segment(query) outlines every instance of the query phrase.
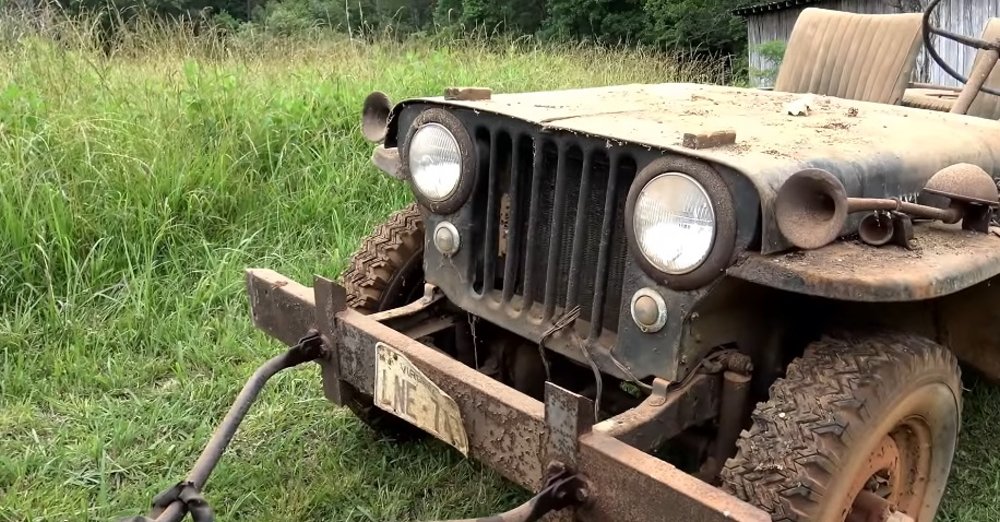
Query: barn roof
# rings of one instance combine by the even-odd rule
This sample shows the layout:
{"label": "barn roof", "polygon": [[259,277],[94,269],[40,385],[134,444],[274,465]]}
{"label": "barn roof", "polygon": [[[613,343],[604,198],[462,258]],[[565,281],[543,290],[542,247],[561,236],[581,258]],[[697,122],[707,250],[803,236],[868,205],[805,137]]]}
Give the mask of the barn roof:
{"label": "barn roof", "polygon": [[748,4],[731,11],[733,15],[742,16],[749,16],[762,14],[768,12],[779,11],[794,7],[802,6],[819,3],[823,0],[773,0],[769,2]]}

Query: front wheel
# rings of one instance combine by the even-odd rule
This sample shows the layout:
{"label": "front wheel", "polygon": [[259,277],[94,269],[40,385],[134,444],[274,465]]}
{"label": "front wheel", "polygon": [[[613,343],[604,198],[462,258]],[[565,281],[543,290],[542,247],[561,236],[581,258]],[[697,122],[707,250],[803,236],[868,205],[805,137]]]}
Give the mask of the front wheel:
{"label": "front wheel", "polygon": [[873,336],[826,338],[808,346],[803,356],[790,363],[786,376],[772,384],[769,400],[754,409],[752,427],[740,436],[737,454],[727,462],[721,476],[727,491],[769,512],[775,521],[848,522],[867,519],[877,510],[899,511],[919,522],[933,521],[948,479],[960,425],[961,397],[960,372],[955,357],[945,348],[923,337],[900,334],[882,334]]}
{"label": "front wheel", "polygon": [[[370,234],[363,239],[359,248],[351,257],[350,264],[341,277],[347,294],[347,305],[360,312],[370,314],[406,305],[422,296],[425,281],[423,271],[424,226],[418,207],[412,204],[393,214]],[[396,440],[407,440],[419,437],[422,432],[403,420],[376,407],[372,395],[347,384],[342,395],[342,401],[362,422],[380,434]]]}

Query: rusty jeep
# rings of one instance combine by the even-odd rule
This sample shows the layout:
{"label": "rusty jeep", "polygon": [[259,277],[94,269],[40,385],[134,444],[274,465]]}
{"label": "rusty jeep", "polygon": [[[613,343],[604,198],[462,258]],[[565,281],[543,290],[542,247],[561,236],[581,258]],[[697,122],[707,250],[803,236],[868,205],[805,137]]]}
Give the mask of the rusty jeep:
{"label": "rusty jeep", "polygon": [[[523,506],[480,520],[689,521],[932,521],[945,491],[960,430],[962,389],[959,361],[991,378],[1000,378],[1000,337],[985,325],[1000,322],[1000,241],[995,226],[1000,168],[1000,121],[966,114],[901,105],[906,82],[893,72],[887,102],[818,92],[805,80],[803,90],[763,90],[695,84],[626,85],[550,92],[502,94],[475,87],[448,89],[443,96],[408,99],[394,105],[379,91],[365,99],[361,130],[374,145],[373,163],[409,186],[416,202],[392,215],[365,238],[339,281],[318,276],[306,286],[265,268],[246,271],[247,290],[255,326],[291,348],[261,367],[244,389],[187,479],[162,495],[147,520],[210,519],[211,510],[200,491],[254,398],[273,373],[312,360],[321,366],[325,396],[394,441],[430,436],[537,494]],[[943,35],[980,48],[996,61],[998,42],[951,35],[928,23],[937,0],[918,19],[916,38]],[[963,80],[971,99],[992,94],[981,75]]]}

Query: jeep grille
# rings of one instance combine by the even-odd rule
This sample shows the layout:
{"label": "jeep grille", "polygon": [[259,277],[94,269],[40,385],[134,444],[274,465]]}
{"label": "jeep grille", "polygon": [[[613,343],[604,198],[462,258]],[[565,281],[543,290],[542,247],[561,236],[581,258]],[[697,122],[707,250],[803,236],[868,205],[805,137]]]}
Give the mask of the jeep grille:
{"label": "jeep grille", "polygon": [[475,135],[479,157],[480,180],[486,180],[486,188],[478,191],[486,212],[482,231],[475,236],[483,242],[482,256],[476,259],[474,290],[499,298],[502,306],[518,311],[530,309],[533,316],[549,321],[564,310],[581,307],[580,319],[590,322],[590,338],[600,336],[601,327],[617,332],[627,247],[624,229],[625,198],[636,171],[635,161],[620,152],[609,152],[604,143],[576,137],[518,133],[480,128]]}

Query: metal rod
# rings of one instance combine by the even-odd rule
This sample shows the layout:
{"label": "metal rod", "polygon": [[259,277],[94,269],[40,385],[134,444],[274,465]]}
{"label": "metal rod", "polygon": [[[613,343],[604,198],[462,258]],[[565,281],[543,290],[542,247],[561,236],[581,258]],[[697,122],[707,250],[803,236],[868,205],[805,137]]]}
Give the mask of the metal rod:
{"label": "metal rod", "polygon": [[1000,58],[1000,51],[994,49],[984,51],[980,60],[971,72],[967,83],[954,104],[950,112],[956,114],[966,114],[974,101],[980,94],[983,86],[989,77]]}
{"label": "metal rod", "polygon": [[[234,436],[239,426],[260,392],[271,377],[283,370],[317,359],[322,355],[320,349],[305,349],[307,346],[304,339],[284,353],[270,359],[257,369],[244,386],[223,420],[217,428],[189,473],[186,480],[192,483],[197,490],[201,490]],[[183,501],[175,501],[170,505],[156,518],[156,522],[179,522],[185,514]]]}
{"label": "metal rod", "polygon": [[716,463],[720,466],[730,457],[742,428],[742,424],[748,401],[751,379],[749,375],[727,370],[723,374],[723,383],[720,409],[718,435],[714,455]]}
{"label": "metal rod", "polygon": [[587,215],[588,215],[587,202],[589,201],[592,172],[592,152],[588,151],[585,155],[583,163],[579,195],[576,208],[575,225],[572,239],[573,247],[568,275],[568,282],[565,308],[570,309],[578,304],[580,266],[583,260],[584,250],[586,243],[586,226],[588,222]]}
{"label": "metal rod", "polygon": [[598,249],[598,255],[595,286],[590,319],[590,333],[589,338],[598,338],[603,329],[604,302],[606,291],[608,266],[610,262],[610,255],[613,225],[615,214],[617,175],[619,167],[619,157],[616,153],[610,156],[609,172],[607,184],[603,218],[600,241]]}
{"label": "metal rod", "polygon": [[903,212],[918,217],[939,220],[949,224],[956,223],[962,219],[962,210],[954,207],[946,209],[906,202],[893,199],[875,198],[865,198],[851,197],[847,198],[848,206],[847,212],[852,213],[866,211],[874,211],[878,210]]}

